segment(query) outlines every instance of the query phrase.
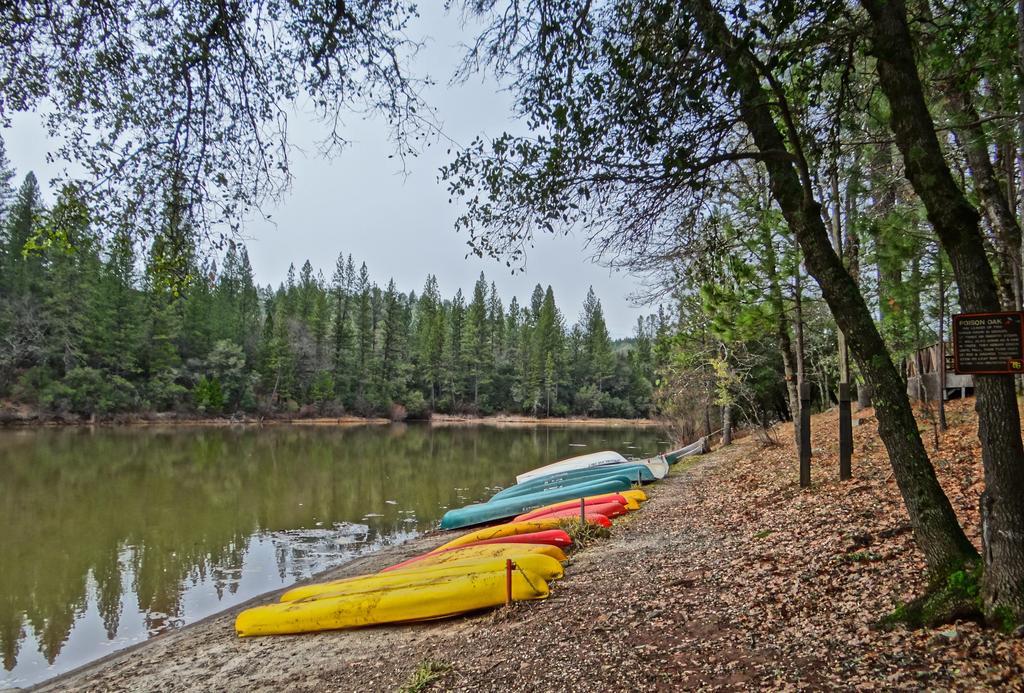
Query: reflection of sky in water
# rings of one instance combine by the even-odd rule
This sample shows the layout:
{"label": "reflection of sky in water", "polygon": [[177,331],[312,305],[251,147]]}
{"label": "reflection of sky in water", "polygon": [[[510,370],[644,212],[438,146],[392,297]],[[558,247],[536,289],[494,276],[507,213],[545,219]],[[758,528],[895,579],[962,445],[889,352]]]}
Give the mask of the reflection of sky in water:
{"label": "reflection of sky in water", "polygon": [[[1,687],[32,685],[170,629],[176,628],[343,563],[359,553],[406,540],[435,524],[446,509],[487,498],[522,471],[569,456],[602,449],[623,440],[622,433],[598,429],[511,429],[404,427],[302,428],[281,426],[268,429],[182,429],[147,431],[129,429],[0,431],[0,527],[0,615]],[[629,453],[646,456],[665,448],[654,431],[630,431]]]}
{"label": "reflection of sky in water", "polygon": [[246,547],[242,566],[231,569],[214,569],[204,578],[189,579],[183,589],[180,615],[140,612],[132,586],[131,547],[122,552],[120,563],[122,568],[122,592],[119,625],[116,637],[109,639],[97,605],[98,593],[96,582],[90,574],[87,586],[87,606],[78,618],[55,663],[51,666],[41,653],[39,643],[30,625],[24,624],[26,636],[21,645],[16,667],[13,671],[0,673],[0,687],[26,686],[52,677],[146,639],[150,636],[206,617],[264,593],[284,587],[346,561],[365,551],[371,551],[385,545],[407,541],[415,536],[415,530],[374,538],[366,525],[338,523],[337,528],[281,531],[252,537]]}

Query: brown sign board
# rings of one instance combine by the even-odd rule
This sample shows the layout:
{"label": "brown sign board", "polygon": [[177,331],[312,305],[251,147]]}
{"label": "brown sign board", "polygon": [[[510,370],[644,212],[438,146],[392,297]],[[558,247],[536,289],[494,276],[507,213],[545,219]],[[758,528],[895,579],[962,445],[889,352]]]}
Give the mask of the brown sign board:
{"label": "brown sign board", "polygon": [[953,322],[954,372],[958,374],[1009,374],[1024,373],[1024,312],[1001,312],[997,313],[969,313],[952,315]]}

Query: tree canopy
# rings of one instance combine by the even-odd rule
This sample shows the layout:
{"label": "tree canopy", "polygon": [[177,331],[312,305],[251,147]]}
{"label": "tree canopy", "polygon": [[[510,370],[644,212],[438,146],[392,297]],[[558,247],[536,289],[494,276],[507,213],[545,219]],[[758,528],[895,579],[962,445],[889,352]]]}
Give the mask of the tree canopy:
{"label": "tree canopy", "polygon": [[158,228],[164,206],[172,202],[198,221],[197,231],[210,232],[220,223],[237,224],[248,210],[282,191],[289,181],[289,111],[301,102],[329,127],[325,147],[329,150],[345,142],[344,115],[348,112],[377,113],[388,121],[399,154],[410,154],[431,118],[417,94],[423,82],[412,77],[407,65],[417,45],[405,32],[416,6],[402,0],[354,0],[347,2],[287,2],[283,0],[257,0],[253,2],[142,2],[76,3],[24,0],[0,7],[0,122],[9,123],[13,113],[37,111],[59,146],[51,155],[84,171],[74,179],[94,214],[143,236]]}

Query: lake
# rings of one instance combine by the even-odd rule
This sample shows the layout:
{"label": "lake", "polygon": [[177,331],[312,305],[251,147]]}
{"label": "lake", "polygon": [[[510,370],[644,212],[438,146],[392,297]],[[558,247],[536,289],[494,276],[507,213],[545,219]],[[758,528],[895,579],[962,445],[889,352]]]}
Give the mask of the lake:
{"label": "lake", "polygon": [[628,456],[649,456],[670,447],[656,428],[553,428],[437,427],[414,425],[337,427],[283,426],[251,427],[84,428],[0,430],[0,649],[3,659],[0,688],[36,683],[162,632],[176,628],[344,562],[362,552],[403,541],[435,526],[446,509],[487,498],[499,487],[513,483],[515,474],[567,456],[613,448]]}

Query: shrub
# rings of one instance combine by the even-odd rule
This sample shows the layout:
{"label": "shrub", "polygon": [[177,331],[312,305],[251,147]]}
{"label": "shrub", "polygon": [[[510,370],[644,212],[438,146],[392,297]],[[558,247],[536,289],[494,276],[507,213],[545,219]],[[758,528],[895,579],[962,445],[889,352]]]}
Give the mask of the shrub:
{"label": "shrub", "polygon": [[213,414],[218,413],[223,409],[224,403],[224,395],[219,380],[215,377],[211,377],[201,376],[193,391],[193,396],[197,410],[201,413],[208,413]]}
{"label": "shrub", "polygon": [[60,382],[52,383],[43,390],[40,396],[40,404],[49,411],[87,415],[104,415],[133,409],[137,401],[137,394],[131,383],[119,376],[111,375],[100,370],[86,367],[81,367],[70,370]]}
{"label": "shrub", "polygon": [[429,406],[422,393],[418,390],[412,390],[405,398],[404,406],[410,419],[417,420],[429,419],[430,414]]}
{"label": "shrub", "polygon": [[186,387],[176,382],[173,373],[168,370],[158,374],[140,386],[143,408],[153,411],[176,411],[185,408],[188,401],[190,392]]}
{"label": "shrub", "polygon": [[310,394],[310,399],[323,411],[328,403],[334,398],[335,382],[333,375],[330,371],[319,371],[316,375],[311,387]]}
{"label": "shrub", "polygon": [[35,366],[24,371],[17,379],[13,386],[11,394],[15,401],[31,404],[38,403],[43,390],[53,382],[53,373],[44,366]]}

